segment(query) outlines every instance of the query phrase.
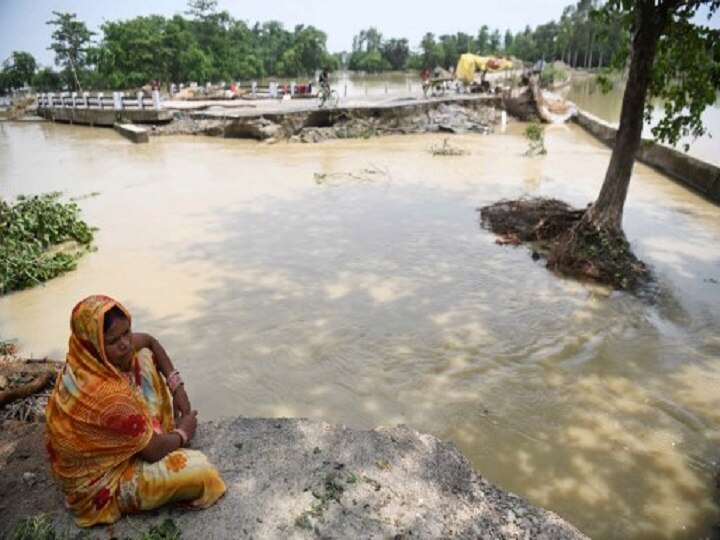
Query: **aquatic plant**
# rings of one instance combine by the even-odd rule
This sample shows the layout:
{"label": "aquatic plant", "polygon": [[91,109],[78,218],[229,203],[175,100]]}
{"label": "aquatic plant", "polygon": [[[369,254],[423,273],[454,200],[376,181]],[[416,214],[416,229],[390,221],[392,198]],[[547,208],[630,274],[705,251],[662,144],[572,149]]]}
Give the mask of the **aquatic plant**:
{"label": "aquatic plant", "polygon": [[525,154],[529,156],[542,155],[547,153],[544,143],[544,128],[534,117],[525,128],[525,136],[528,141],[528,149]]}
{"label": "aquatic plant", "polygon": [[55,192],[31,197],[20,196],[14,205],[0,199],[0,283],[0,294],[33,286],[43,282],[75,268],[79,258],[91,248],[94,229],[79,218],[79,208],[74,202],[64,203],[59,201],[60,193]]}

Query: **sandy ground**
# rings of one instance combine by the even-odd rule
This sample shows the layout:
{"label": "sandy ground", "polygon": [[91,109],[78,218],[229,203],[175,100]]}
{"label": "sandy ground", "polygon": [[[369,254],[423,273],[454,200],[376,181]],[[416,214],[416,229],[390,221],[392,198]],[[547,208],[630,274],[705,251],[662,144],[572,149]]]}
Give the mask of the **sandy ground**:
{"label": "sandy ground", "polygon": [[[95,527],[88,532],[90,538],[134,536],[170,518],[186,538],[227,538],[248,537],[271,538],[518,538],[577,539],[586,537],[555,514],[533,506],[521,498],[498,489],[475,473],[454,445],[402,426],[362,431],[328,423],[298,419],[260,419],[239,418],[201,424],[193,446],[204,451],[220,471],[229,490],[216,505],[200,514],[172,509],[126,517],[110,527]],[[6,422],[0,436],[0,534],[6,535],[20,518],[43,512],[49,516],[58,533],[73,536],[79,532],[64,509],[58,489],[49,476],[43,441],[43,425]]]}

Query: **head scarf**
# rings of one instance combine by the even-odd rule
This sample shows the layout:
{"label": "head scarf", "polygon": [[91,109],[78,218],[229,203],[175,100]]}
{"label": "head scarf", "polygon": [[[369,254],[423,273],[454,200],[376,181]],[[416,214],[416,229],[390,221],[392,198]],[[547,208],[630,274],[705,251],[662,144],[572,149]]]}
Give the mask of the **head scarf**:
{"label": "head scarf", "polygon": [[106,296],[94,295],[83,300],[71,311],[71,334],[66,362],[59,376],[46,409],[46,431],[52,471],[59,480],[69,506],[78,516],[92,515],[91,521],[98,523],[116,519],[117,509],[113,497],[128,459],[146,447],[152,436],[152,417],[145,402],[137,396],[117,368],[107,360],[104,345],[104,317],[109,310],[116,306],[130,319],[130,315],[120,303]]}

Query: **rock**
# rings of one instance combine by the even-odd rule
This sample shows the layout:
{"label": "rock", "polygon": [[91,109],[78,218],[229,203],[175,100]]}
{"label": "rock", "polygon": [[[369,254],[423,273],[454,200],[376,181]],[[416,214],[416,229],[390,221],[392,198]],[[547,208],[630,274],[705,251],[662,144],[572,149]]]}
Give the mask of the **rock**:
{"label": "rock", "polygon": [[37,476],[35,473],[31,472],[24,472],[22,476],[23,480],[28,487],[32,487],[37,481]]}
{"label": "rock", "polygon": [[[170,508],[147,514],[127,516],[110,527],[97,527],[86,531],[90,538],[133,537],[170,518],[186,538],[236,538],[241,530],[243,536],[259,538],[491,538],[530,538],[579,539],[586,536],[553,513],[533,506],[521,498],[502,491],[479,476],[454,445],[403,426],[363,431],[306,419],[275,419],[238,418],[201,424],[192,446],[205,452],[220,471],[229,490],[216,505],[199,513]],[[77,532],[68,513],[59,505],[50,515],[57,530]]]}

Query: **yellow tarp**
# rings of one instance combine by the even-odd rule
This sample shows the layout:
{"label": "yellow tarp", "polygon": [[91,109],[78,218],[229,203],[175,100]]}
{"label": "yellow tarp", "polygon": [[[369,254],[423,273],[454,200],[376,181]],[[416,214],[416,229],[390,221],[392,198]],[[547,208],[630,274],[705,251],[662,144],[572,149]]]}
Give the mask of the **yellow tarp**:
{"label": "yellow tarp", "polygon": [[470,53],[464,53],[460,58],[456,67],[455,75],[457,79],[466,84],[471,84],[476,70],[494,72],[513,68],[513,63],[509,60],[492,56],[481,56]]}

